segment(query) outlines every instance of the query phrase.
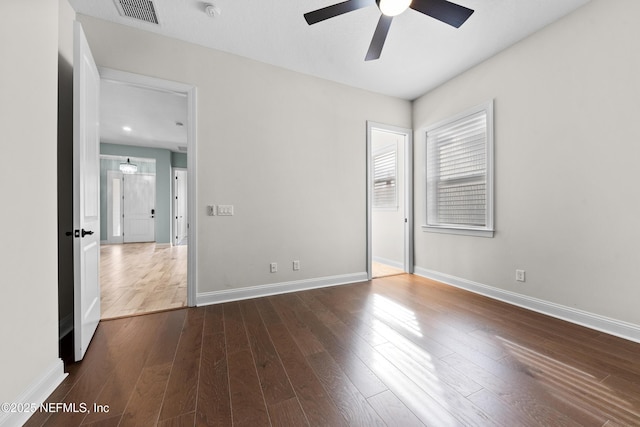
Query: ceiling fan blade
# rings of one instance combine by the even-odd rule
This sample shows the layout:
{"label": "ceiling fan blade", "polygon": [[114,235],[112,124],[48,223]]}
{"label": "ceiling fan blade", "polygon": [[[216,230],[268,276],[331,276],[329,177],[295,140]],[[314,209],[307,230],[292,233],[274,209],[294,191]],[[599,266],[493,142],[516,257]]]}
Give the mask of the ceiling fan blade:
{"label": "ceiling fan blade", "polygon": [[349,0],[323,8],[304,14],[304,17],[308,24],[311,25],[339,15],[363,8],[374,4],[374,0]]}
{"label": "ceiling fan blade", "polygon": [[474,10],[465,7],[445,0],[413,0],[410,7],[415,10],[452,26],[458,28],[474,13]]}
{"label": "ceiling fan blade", "polygon": [[382,50],[393,18],[385,15],[381,15],[375,31],[368,51],[365,58],[365,61],[375,60],[379,58]]}

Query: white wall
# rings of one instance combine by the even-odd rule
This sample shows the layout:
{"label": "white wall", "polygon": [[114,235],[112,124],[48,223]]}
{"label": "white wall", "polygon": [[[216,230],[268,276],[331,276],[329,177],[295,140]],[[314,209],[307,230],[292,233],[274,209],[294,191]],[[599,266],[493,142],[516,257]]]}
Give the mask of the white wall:
{"label": "white wall", "polygon": [[[0,223],[4,224],[2,239],[4,243],[0,249],[0,269],[2,276],[0,290],[0,402],[16,402],[40,379],[53,371],[62,372],[62,365],[58,357],[56,175],[58,28],[58,2],[47,0],[3,0],[0,4],[0,59],[0,127],[2,134],[4,161],[0,173],[0,188],[5,202],[0,212]],[[0,413],[0,424],[6,414]]]}
{"label": "white wall", "polygon": [[395,146],[397,150],[397,205],[395,209],[390,208],[372,209],[372,252],[373,260],[404,269],[404,235],[405,177],[404,161],[405,157],[405,137],[399,134],[380,130],[371,129],[371,151],[373,156],[380,150],[389,146]]}
{"label": "white wall", "polygon": [[[198,205],[198,293],[366,272],[366,120],[410,127],[411,107],[410,102],[363,91],[228,54],[85,16],[80,16],[97,63],[102,66],[195,85],[198,91],[197,171]],[[205,207],[210,204],[231,204],[236,208],[233,217],[207,217]],[[269,262],[279,262],[279,273],[269,273]],[[293,260],[301,260],[301,271],[293,272],[291,264]]]}
{"label": "white wall", "polygon": [[[594,0],[574,13],[415,101],[414,106],[414,129],[421,128],[495,97],[496,211],[496,233],[493,239],[427,233],[420,228],[425,219],[424,150],[424,136],[418,131],[415,135],[415,197],[416,220],[415,258],[418,268],[445,274],[640,326],[639,243],[640,194],[637,189],[640,152],[640,128],[637,124],[640,113],[640,57],[638,53],[640,2],[633,0]],[[527,281],[523,284],[514,280],[516,267],[527,271]]]}

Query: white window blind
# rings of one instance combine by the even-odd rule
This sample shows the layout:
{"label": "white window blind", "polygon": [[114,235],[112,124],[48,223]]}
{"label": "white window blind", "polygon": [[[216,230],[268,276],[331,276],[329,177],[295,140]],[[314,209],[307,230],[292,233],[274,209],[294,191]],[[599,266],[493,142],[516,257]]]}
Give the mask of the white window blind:
{"label": "white window blind", "polygon": [[397,147],[391,146],[373,155],[373,208],[397,208]]}
{"label": "white window blind", "polygon": [[493,231],[492,204],[492,174],[491,170],[492,160],[492,104],[486,104],[426,131],[427,133],[427,227]]}

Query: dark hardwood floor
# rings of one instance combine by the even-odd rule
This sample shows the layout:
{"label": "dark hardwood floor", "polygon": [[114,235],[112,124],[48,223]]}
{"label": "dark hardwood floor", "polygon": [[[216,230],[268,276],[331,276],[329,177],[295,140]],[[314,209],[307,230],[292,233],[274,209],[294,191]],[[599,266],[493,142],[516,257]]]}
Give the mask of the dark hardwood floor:
{"label": "dark hardwood floor", "polygon": [[[640,345],[414,276],[399,275],[363,283],[198,308],[185,309],[101,322],[83,363],[67,364],[69,376],[48,401],[85,404],[91,412],[35,413],[27,426],[321,426],[608,426],[640,426]],[[94,402],[110,411],[93,411]]]}

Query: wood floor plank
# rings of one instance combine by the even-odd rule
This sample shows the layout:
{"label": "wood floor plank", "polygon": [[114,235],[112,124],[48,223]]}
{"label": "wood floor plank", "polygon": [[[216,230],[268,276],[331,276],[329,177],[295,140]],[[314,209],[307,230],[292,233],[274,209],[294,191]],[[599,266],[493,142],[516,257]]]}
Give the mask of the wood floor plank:
{"label": "wood floor plank", "polygon": [[83,424],[83,426],[92,427],[118,427],[120,424],[121,418],[120,414],[116,416],[96,421],[89,424]]}
{"label": "wood floor plank", "polygon": [[[155,322],[149,321],[137,330],[138,338],[125,349],[122,360],[106,381],[95,403],[102,404],[109,401],[109,412],[93,411],[85,417],[83,424],[90,424],[102,419],[110,418],[117,414],[123,415],[125,410],[148,357],[154,349],[154,344],[163,328],[157,328]],[[163,325],[167,320],[167,313],[161,313],[156,316],[158,322]]]}
{"label": "wood floor plank", "polygon": [[294,391],[287,377],[278,355],[268,335],[267,330],[253,301],[244,301],[240,303],[241,311],[244,321],[251,351],[255,362],[255,366],[266,403],[268,407],[291,399],[295,397]]}
{"label": "wood floor plank", "polygon": [[226,350],[228,355],[230,356],[238,352],[248,350],[249,348],[246,332],[239,304],[234,302],[235,303],[227,303],[223,305],[225,338],[226,340]]}
{"label": "wood floor plank", "polygon": [[208,306],[205,313],[201,363],[196,416],[196,425],[204,427],[214,425],[232,425],[231,405],[225,335],[224,328],[224,314],[222,305]]}
{"label": "wood floor plank", "polygon": [[515,412],[510,407],[491,392],[486,389],[482,389],[467,398],[486,413],[490,415],[493,421],[497,424],[502,426],[519,427],[525,427],[537,424],[531,419]]}
{"label": "wood floor plank", "polygon": [[158,247],[155,243],[128,243],[130,244],[100,245],[101,319],[109,319],[184,307],[186,306],[187,272],[187,246]]}
{"label": "wood floor plank", "polygon": [[380,393],[388,388],[375,374],[369,367],[365,364],[350,350],[348,345],[337,338],[328,326],[324,324],[310,311],[303,308],[299,303],[294,305],[299,316],[308,326],[309,330],[314,334],[325,349],[344,371],[347,372],[352,383],[359,389],[363,396],[368,397]]}
{"label": "wood floor plank", "polygon": [[367,399],[370,404],[388,426],[418,427],[426,425],[420,421],[402,402],[391,391],[387,390]]}
{"label": "wood floor plank", "polygon": [[161,421],[156,425],[159,427],[194,427],[195,413],[193,412],[184,414],[171,418]]}
{"label": "wood floor plank", "polygon": [[[575,410],[564,401],[556,400],[538,384],[532,380],[527,372],[515,371],[498,363],[485,359],[483,366],[479,366],[457,354],[444,357],[442,361],[449,364],[460,372],[473,377],[475,381],[501,398],[508,406],[530,418],[540,425],[576,426],[585,425],[602,425],[604,421]],[[482,363],[478,358],[474,361]]]}
{"label": "wood floor plank", "polygon": [[383,421],[342,371],[338,365],[327,352],[320,352],[307,356],[307,359],[318,377],[339,409],[349,425],[376,426],[385,426]]}
{"label": "wood floor plank", "polygon": [[[238,302],[145,315],[101,322],[83,362],[64,364],[69,375],[47,400],[51,402],[103,404],[111,406],[110,414],[36,413],[25,425],[29,427],[130,426],[282,426],[419,425],[456,426],[640,426],[640,345],[411,275],[400,275],[364,282]],[[149,263],[149,278],[168,283],[154,285],[155,295],[143,299],[149,307],[170,294],[172,277],[161,271],[162,266]]]}
{"label": "wood floor plank", "polygon": [[269,300],[278,315],[287,326],[298,346],[304,355],[309,355],[317,352],[321,352],[325,350],[323,346],[309,329],[303,320],[299,318],[298,313],[294,310],[296,301],[291,299],[289,295],[279,295],[274,297],[270,297]]}
{"label": "wood floor plank", "polygon": [[257,426],[270,426],[270,420],[258,376],[255,369],[254,360],[249,350],[241,350],[228,357],[230,391],[233,425],[250,427]]}
{"label": "wood floor plank", "polygon": [[451,426],[460,426],[464,425],[454,415],[451,411],[455,411],[457,408],[452,407],[450,411],[435,400],[432,396],[428,394],[413,381],[409,374],[405,374],[378,352],[375,351],[369,354],[360,356],[368,366],[372,368],[374,372],[387,386],[389,390],[403,402],[412,413],[426,425]]}
{"label": "wood floor plank", "polygon": [[166,318],[165,322],[159,326],[159,333],[148,358],[145,363],[145,366],[161,365],[171,363],[175,360],[176,350],[181,337],[187,316],[188,310],[174,310],[163,314]]}
{"label": "wood floor plank", "polygon": [[299,427],[310,425],[297,398],[292,398],[269,406],[269,412],[272,426],[277,427],[279,426],[284,427],[294,426]]}
{"label": "wood floor plank", "polygon": [[[83,402],[90,406],[94,403],[111,405],[106,401],[97,399],[106,384],[112,378],[118,367],[126,365],[135,354],[131,351],[133,343],[147,339],[153,328],[153,319],[141,318],[127,322],[113,340],[107,343],[106,352],[106,357],[97,357],[96,363],[92,364],[92,369],[83,374],[65,397],[64,402],[79,404]],[[59,412],[50,415],[46,425],[67,427],[71,425],[81,425],[87,414],[80,412]],[[117,401],[115,406],[121,402]]]}
{"label": "wood floor plank", "polygon": [[166,387],[171,370],[172,363],[156,364],[144,368],[139,378],[120,422],[120,427],[150,426],[155,425],[158,421]]}
{"label": "wood floor plank", "polygon": [[402,371],[410,373],[413,378],[415,378],[415,382],[427,392],[434,387],[440,388],[445,384],[452,390],[466,397],[484,388],[468,376],[458,372],[436,358],[431,358],[428,354],[424,353],[418,348],[405,347],[400,348],[390,343],[387,343],[376,347],[379,352]]}
{"label": "wood floor plank", "polygon": [[199,372],[204,318],[205,310],[191,308],[187,310],[187,315],[178,346],[165,394],[160,416],[161,421],[176,417],[183,414],[195,411]]}
{"label": "wood floor plank", "polygon": [[269,323],[267,328],[274,345],[281,357],[283,364],[288,376],[291,380],[295,391],[302,407],[310,424],[314,426],[347,426],[346,420],[341,416],[340,412],[328,395],[291,335],[283,323]]}

